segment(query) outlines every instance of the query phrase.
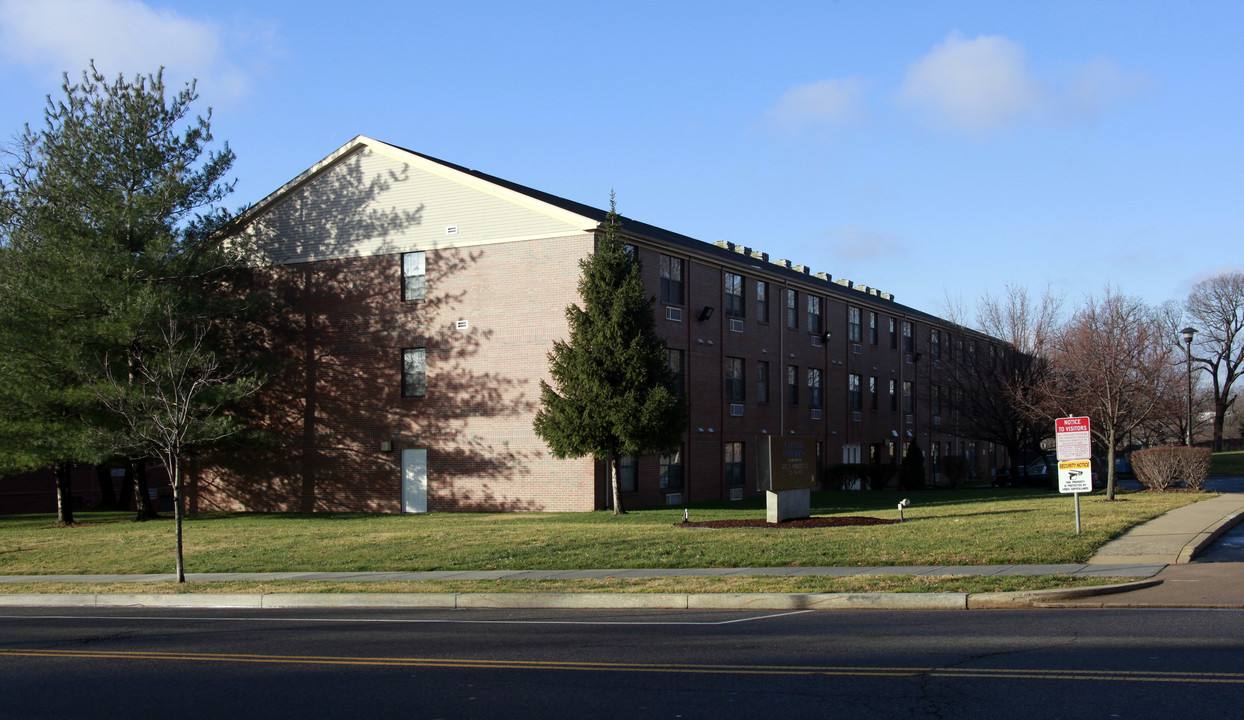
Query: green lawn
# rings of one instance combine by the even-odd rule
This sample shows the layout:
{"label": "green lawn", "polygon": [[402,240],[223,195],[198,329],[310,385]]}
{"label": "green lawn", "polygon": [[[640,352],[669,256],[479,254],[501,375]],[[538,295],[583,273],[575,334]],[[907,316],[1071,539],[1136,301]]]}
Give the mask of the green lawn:
{"label": "green lawn", "polygon": [[[1043,490],[982,489],[915,492],[814,492],[813,514],[897,518],[897,501],[911,497],[904,524],[816,529],[685,529],[674,526],[682,517],[683,508],[641,510],[616,518],[606,513],[370,515],[356,514],[226,514],[193,516],[185,524],[186,570],[192,572],[474,570],[513,569],[955,565],[1084,562],[1095,549],[1132,526],[1174,508],[1212,495],[1120,493],[1118,502],[1105,503],[1100,493],[1081,496],[1083,534],[1075,535],[1073,498]],[[173,566],[172,521],[134,523],[128,513],[77,513],[84,525],[56,528],[52,516],[0,516],[0,574],[169,573]],[[764,516],[763,499],[691,507],[692,520]]]}
{"label": "green lawn", "polygon": [[1244,476],[1244,451],[1237,451],[1233,452],[1220,452],[1214,454],[1211,475],[1234,476]]}

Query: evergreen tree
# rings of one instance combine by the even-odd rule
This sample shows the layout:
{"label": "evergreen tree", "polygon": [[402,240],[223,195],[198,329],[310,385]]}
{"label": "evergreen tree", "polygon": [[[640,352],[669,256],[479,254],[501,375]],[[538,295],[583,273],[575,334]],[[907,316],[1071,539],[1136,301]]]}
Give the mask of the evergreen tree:
{"label": "evergreen tree", "polygon": [[181,417],[213,426],[194,442],[222,436],[218,418],[221,377],[242,391],[254,386],[255,377],[237,371],[236,329],[250,300],[236,291],[243,267],[240,247],[219,241],[230,215],[220,204],[233,187],[225,179],[234,157],[228,146],[211,152],[210,118],[188,116],[196,96],[193,83],[167,97],[161,73],[108,82],[92,65],[77,85],[65,77],[63,99],[48,101],[43,129],[26,128],[0,172],[0,338],[8,353],[0,365],[0,429],[15,430],[24,447],[0,441],[0,467],[35,467],[72,462],[97,462],[118,454],[153,457],[164,462],[173,483],[178,533],[178,575],[182,577],[180,555],[181,495],[179,466],[154,447],[150,436],[159,399],[169,400],[170,387],[154,369],[177,365],[213,368],[212,392],[176,393]]}
{"label": "evergreen tree", "polygon": [[566,312],[570,333],[569,342],[556,341],[550,355],[550,372],[557,387],[541,382],[542,405],[533,424],[536,433],[547,443],[554,456],[563,458],[591,456],[608,464],[614,515],[624,513],[619,491],[618,468],[622,457],[672,451],[678,447],[687,422],[686,405],[675,391],[665,345],[656,334],[651,298],[646,297],[639,260],[621,243],[619,218],[611,195],[610,211],[597,240],[596,251],[580,263],[582,274],[578,287],[584,306],[570,305]]}

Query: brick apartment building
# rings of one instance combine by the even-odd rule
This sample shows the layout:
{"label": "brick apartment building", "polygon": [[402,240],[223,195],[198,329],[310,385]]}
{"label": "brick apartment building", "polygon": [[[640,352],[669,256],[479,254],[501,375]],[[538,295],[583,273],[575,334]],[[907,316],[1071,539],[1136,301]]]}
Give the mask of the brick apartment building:
{"label": "brick apartment building", "polygon": [[[244,218],[244,228],[285,301],[281,340],[290,365],[265,388],[260,405],[265,425],[283,439],[272,448],[198,468],[187,484],[192,511],[218,509],[410,512],[457,510],[585,511],[607,504],[606,470],[592,460],[555,460],[531,429],[553,340],[566,337],[565,307],[578,301],[579,262],[591,253],[606,212],[359,136],[256,205]],[[1007,462],[1001,449],[967,436],[951,403],[945,368],[988,339],[894,302],[894,296],[728,243],[710,244],[625,218],[622,233],[638,253],[670,359],[689,398],[690,422],[681,453],[633,459],[623,470],[623,498],[632,507],[754,496],[754,448],[758,437],[793,434],[818,438],[824,466],[843,461],[897,463],[907,443],[918,442],[934,482],[941,457],[962,455],[984,476]]]}

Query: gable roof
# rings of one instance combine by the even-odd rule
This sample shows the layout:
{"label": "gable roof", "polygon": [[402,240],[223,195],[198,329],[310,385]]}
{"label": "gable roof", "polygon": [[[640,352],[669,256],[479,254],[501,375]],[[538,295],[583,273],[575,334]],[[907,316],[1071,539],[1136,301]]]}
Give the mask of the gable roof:
{"label": "gable roof", "polygon": [[[586,232],[593,232],[607,219],[607,211],[459,165],[419,152],[359,135],[248,209],[238,220],[238,225],[245,225],[337,163],[362,148],[369,148],[404,162],[412,162],[423,169],[440,173],[457,181],[522,204],[530,209],[558,218]],[[620,219],[623,235],[634,239],[679,250],[728,265],[743,266],[752,270],[750,274],[816,288],[818,292],[847,303],[866,306],[944,326],[953,325],[933,315],[898,303],[891,294],[843,280],[834,281],[829,274],[813,274],[805,267],[782,260],[770,262],[767,254],[725,242],[709,243],[621,215]]]}

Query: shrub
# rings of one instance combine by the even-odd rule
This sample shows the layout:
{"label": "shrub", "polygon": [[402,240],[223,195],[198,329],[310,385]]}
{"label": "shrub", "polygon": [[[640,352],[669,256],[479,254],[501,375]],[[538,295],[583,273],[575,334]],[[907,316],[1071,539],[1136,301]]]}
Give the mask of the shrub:
{"label": "shrub", "polygon": [[1212,460],[1212,452],[1207,448],[1192,448],[1180,446],[1151,448],[1133,452],[1131,457],[1132,468],[1138,480],[1147,490],[1164,491],[1180,483],[1193,490],[1201,490],[1209,471]]}
{"label": "shrub", "polygon": [[854,463],[840,463],[832,466],[828,469],[826,488],[833,490],[845,489],[858,480],[860,489],[865,487],[868,482],[867,465]]}
{"label": "shrub", "polygon": [[899,473],[900,487],[905,490],[917,490],[924,489],[925,485],[924,459],[923,453],[918,444],[913,441],[909,446],[900,466]]}
{"label": "shrub", "polygon": [[883,489],[894,473],[894,468],[888,465],[855,463],[840,463],[830,467],[827,474],[826,489],[844,489],[857,480],[859,489]]}
{"label": "shrub", "polygon": [[970,468],[966,458],[956,455],[952,455],[942,459],[940,463],[940,471],[948,480],[951,486],[954,487],[965,482],[969,478]]}

